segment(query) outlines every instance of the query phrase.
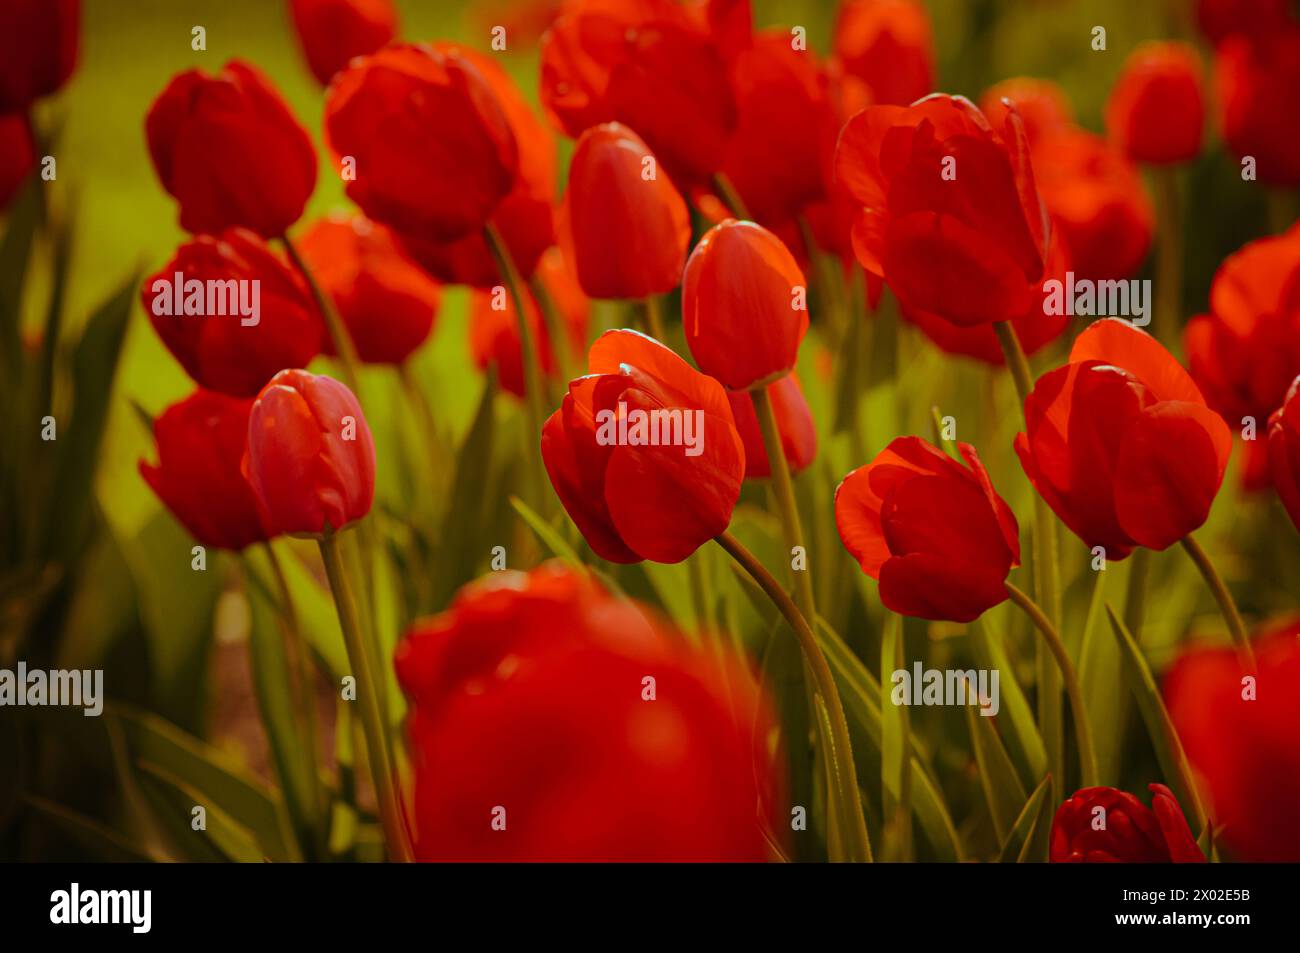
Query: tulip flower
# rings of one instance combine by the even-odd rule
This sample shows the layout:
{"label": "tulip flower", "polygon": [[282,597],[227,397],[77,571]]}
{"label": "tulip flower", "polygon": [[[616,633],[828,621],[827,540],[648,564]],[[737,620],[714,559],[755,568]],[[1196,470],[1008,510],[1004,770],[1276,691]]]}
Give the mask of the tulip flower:
{"label": "tulip flower", "polygon": [[1300,821],[1294,807],[1300,800],[1300,744],[1294,728],[1300,721],[1300,695],[1294,688],[1300,681],[1300,623],[1289,621],[1261,632],[1254,641],[1259,667],[1249,676],[1231,648],[1196,648],[1179,657],[1163,678],[1163,693],[1171,719],[1196,774],[1202,780],[1216,828],[1223,826],[1219,841],[1236,860],[1252,862],[1300,862]]}
{"label": "tulip flower", "polygon": [[[1074,128],[1075,124],[1073,110],[1064,91],[1055,82],[1034,77],[1015,77],[995,84],[987,89],[980,101],[980,109],[994,127],[1002,126],[1013,108],[1019,115],[1031,148],[1040,140],[1056,132]],[[1034,169],[1038,172],[1038,162],[1034,161]]]}
{"label": "tulip flower", "polygon": [[1008,572],[1020,563],[1019,530],[1014,514],[993,488],[974,448],[964,442],[958,445],[966,467],[916,436],[894,439],[872,462],[847,474],[835,493],[836,524],[843,544],[868,576],[879,581],[881,601],[892,611],[925,619],[969,622],[1007,598],[1005,583]]}
{"label": "tulip flower", "polygon": [[1284,403],[1270,418],[1268,441],[1270,466],[1273,484],[1294,525],[1300,531],[1300,375],[1292,384]]}
{"label": "tulip flower", "polygon": [[[389,230],[360,216],[350,218],[332,217],[319,220],[301,237],[300,251],[320,285],[331,298],[347,328],[361,360],[372,363],[402,364],[430,335],[440,300],[440,287],[401,250]],[[327,335],[323,345],[326,354],[335,354],[333,343]]]}
{"label": "tulip flower", "polygon": [[1107,787],[1087,787],[1079,790],[1061,805],[1053,820],[1050,845],[1050,862],[1058,863],[1205,863],[1205,857],[1195,842],[1185,817],[1173,793],[1164,784],[1149,784],[1152,795],[1152,809],[1127,792]]}
{"label": "tulip flower", "polygon": [[682,637],[637,603],[611,596],[583,573],[551,562],[528,572],[494,573],[462,590],[446,613],[414,623],[399,645],[395,661],[399,680],[409,699],[417,859],[428,861],[759,861],[769,858],[766,836],[786,819],[783,778],[764,741],[771,724],[770,710],[741,660],[686,647]]}
{"label": "tulip flower", "polygon": [[1205,117],[1205,106],[1200,67],[1194,50],[1185,44],[1176,42],[1155,42],[1141,45],[1127,59],[1111,93],[1106,109],[1106,124],[1109,135],[1130,158],[1138,162],[1161,165],[1190,161],[1199,153]]}
{"label": "tulip flower", "polygon": [[389,43],[397,32],[397,15],[391,0],[290,0],[290,11],[294,27],[312,73],[322,85],[328,85],[332,77],[355,57],[374,52]]}
{"label": "tulip flower", "polygon": [[1216,46],[1231,36],[1263,37],[1276,29],[1284,27],[1291,21],[1290,0],[1196,0],[1196,19],[1202,33]]}
{"label": "tulip flower", "polygon": [[[770,386],[770,393],[781,439],[783,451],[791,473],[798,473],[810,466],[817,454],[817,437],[815,424],[796,373],[790,373]],[[767,478],[773,474],[752,399],[747,392],[728,391],[727,395],[744,448],[746,465],[745,479]]]}
{"label": "tulip flower", "polygon": [[245,227],[268,239],[281,235],[299,218],[316,182],[317,160],[311,139],[264,74],[242,61],[231,61],[214,77],[194,68],[176,75],[152,105],[146,117],[145,131],[152,161],[164,188],[180,203],[180,226],[191,233],[215,234],[232,227]]}
{"label": "tulip flower", "polygon": [[[1272,186],[1293,187],[1300,183],[1300,81],[1300,23],[1285,22],[1257,36],[1231,35],[1217,47],[1215,63],[1216,99],[1222,110],[1220,120],[1224,139],[1235,156],[1253,159],[1251,166],[1258,181]],[[1253,8],[1250,19],[1257,19]]]}
{"label": "tulip flower", "polygon": [[519,166],[518,149],[507,116],[479,68],[458,46],[394,45],[353,61],[329,86],[325,108],[326,137],[335,156],[355,176],[346,180],[346,192],[372,220],[431,241],[451,241],[482,230],[497,207],[514,185]]}
{"label": "tulip flower", "polygon": [[235,228],[217,237],[203,235],[179,247],[173,259],[142,285],[142,304],[160,338],[193,379],[203,387],[240,397],[254,397],[278,370],[305,366],[320,351],[323,334],[321,319],[301,278],[283,260],[253,233]]}
{"label": "tulip flower", "polygon": [[24,114],[0,115],[0,211],[7,208],[35,168],[37,163],[36,148],[28,119]]}
{"label": "tulip flower", "polygon": [[237,551],[269,538],[261,523],[255,495],[241,468],[248,441],[248,425],[252,401],[200,389],[189,397],[169,407],[154,421],[153,430],[158,450],[158,464],[138,463],[141,476],[194,539],[204,546]]}
{"label": "tulip flower", "polygon": [[[635,331],[613,330],[599,337],[589,351],[589,375],[571,381],[561,407],[542,427],[541,450],[547,473],[558,497],[597,555],[612,562],[631,563],[646,559],[667,563],[678,563],[727,528],[739,493],[745,466],[743,445],[721,384],[696,371],[664,345]],[[633,413],[646,424],[635,431]]]}
{"label": "tulip flower", "polygon": [[933,91],[935,58],[930,23],[922,5],[914,0],[847,0],[841,4],[834,32],[835,42],[834,52],[847,71],[864,81],[870,90],[873,103],[907,105]]}
{"label": "tulip flower", "polygon": [[764,387],[792,370],[809,323],[804,276],[787,248],[774,234],[751,222],[728,220],[704,234],[688,259],[682,281],[682,315],[687,344],[698,366],[734,391]]}
{"label": "tulip flower", "polygon": [[55,92],[68,80],[76,65],[79,49],[81,10],[80,0],[6,0],[0,7],[0,114],[25,110],[37,99]]}

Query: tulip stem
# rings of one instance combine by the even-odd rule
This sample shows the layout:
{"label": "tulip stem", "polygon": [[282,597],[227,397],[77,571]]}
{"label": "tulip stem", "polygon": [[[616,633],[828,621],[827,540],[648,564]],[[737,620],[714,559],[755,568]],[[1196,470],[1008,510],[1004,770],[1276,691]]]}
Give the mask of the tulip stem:
{"label": "tulip stem", "polygon": [[1175,167],[1170,166],[1154,170],[1158,232],[1156,239],[1156,282],[1158,306],[1154,310],[1154,335],[1160,340],[1172,343],[1176,341],[1181,309],[1182,247],[1177,175]]}
{"label": "tulip stem", "polygon": [[528,279],[529,288],[542,316],[562,380],[568,380],[575,376],[571,372],[572,361],[569,336],[566,324],[539,270]]}
{"label": "tulip stem", "polygon": [[666,332],[662,316],[663,304],[658,295],[650,294],[643,299],[643,303],[648,333],[659,342],[667,345]]}
{"label": "tulip stem", "polygon": [[1041,608],[1026,594],[1008,581],[1005,586],[1010,599],[1028,616],[1043,637],[1061,673],[1074,718],[1079,753],[1082,783],[1084,787],[1097,785],[1098,771],[1091,731],[1085,708],[1076,670],[1056,629]]}
{"label": "tulip stem", "polygon": [[404,862],[410,861],[412,857],[400,806],[397,799],[393,762],[387,749],[385,724],[375,672],[362,635],[356,603],[345,572],[337,533],[331,533],[320,539],[319,544],[337,611],[350,665],[357,680],[356,691],[360,707],[360,715],[379,811],[390,858]]}
{"label": "tulip stem", "polygon": [[719,197],[735,217],[742,220],[752,220],[749,212],[743,200],[728,176],[720,171],[715,174],[713,179],[715,190]]}
{"label": "tulip stem", "polygon": [[1250,672],[1256,671],[1256,662],[1243,619],[1233,597],[1205,551],[1190,534],[1181,539],[1181,545],[1195,564],[1215,599],[1226,623],[1243,665]]}
{"label": "tulip stem", "polygon": [[286,232],[281,236],[281,240],[292,263],[307,283],[316,305],[321,314],[339,360],[341,374],[344,382],[353,393],[359,397],[359,373],[360,360],[350,333],[333,304],[316,279],[312,270]]}
{"label": "tulip stem", "polygon": [[841,699],[830,668],[809,623],[785,590],[755,556],[734,536],[725,531],[714,539],[766,593],[793,629],[825,707],[830,724],[828,760],[836,781],[828,790],[828,812],[839,819],[839,829],[849,840],[848,859],[867,861],[872,859],[871,847],[857,785],[856,770],[847,723]]}

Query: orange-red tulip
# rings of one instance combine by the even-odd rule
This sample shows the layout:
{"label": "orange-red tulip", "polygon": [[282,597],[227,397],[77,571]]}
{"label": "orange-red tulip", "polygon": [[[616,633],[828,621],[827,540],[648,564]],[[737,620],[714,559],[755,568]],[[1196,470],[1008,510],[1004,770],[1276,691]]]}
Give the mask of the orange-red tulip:
{"label": "orange-red tulip", "polygon": [[1032,147],[1043,137],[1074,126],[1073,110],[1064,91],[1054,81],[1033,77],[1014,77],[995,84],[987,89],[980,101],[981,110],[996,129],[1005,123],[1009,109],[1014,107],[1023,122],[1026,136]]}
{"label": "orange-red tulip", "polygon": [[1194,50],[1185,44],[1171,41],[1147,43],[1138,47],[1126,61],[1107,102],[1106,123],[1109,135],[1129,157],[1140,163],[1167,164],[1187,161],[1199,154],[1205,117],[1205,106],[1200,65]]}
{"label": "orange-red tulip", "polygon": [[1238,35],[1228,37],[1216,50],[1215,72],[1217,100],[1220,104],[1223,136],[1230,150],[1240,158],[1252,157],[1257,180],[1271,185],[1292,187],[1300,183],[1300,24],[1287,22],[1257,37]]}
{"label": "orange-red tulip", "polygon": [[[817,454],[817,438],[815,424],[797,375],[790,373],[773,384],[769,390],[783,451],[791,473],[797,473],[809,467]],[[771,461],[768,457],[751,395],[744,391],[728,391],[727,395],[744,448],[746,465],[745,479],[765,478],[771,476]]]}
{"label": "orange-red tulip", "polygon": [[841,5],[835,29],[835,54],[849,72],[863,80],[870,90],[873,103],[907,105],[933,91],[934,75],[934,55],[930,24],[923,7],[914,0],[848,0]]}
{"label": "orange-red tulip", "polygon": [[397,15],[391,0],[290,0],[290,11],[296,32],[312,73],[322,85],[327,85],[333,76],[355,57],[373,52],[388,44],[397,33]]}
{"label": "orange-red tulip", "polygon": [[6,0],[0,7],[0,113],[25,110],[36,99],[54,92],[64,84],[74,70],[78,56],[81,13],[81,0]]}
{"label": "orange-red tulip", "polygon": [[1300,531],[1300,375],[1292,383],[1283,404],[1270,418],[1268,438],[1270,467],[1273,484],[1294,525]]}

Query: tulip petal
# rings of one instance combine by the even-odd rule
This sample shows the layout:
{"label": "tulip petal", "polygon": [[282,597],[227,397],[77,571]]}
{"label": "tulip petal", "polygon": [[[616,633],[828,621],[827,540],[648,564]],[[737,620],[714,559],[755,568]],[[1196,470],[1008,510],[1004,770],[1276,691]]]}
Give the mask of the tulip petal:
{"label": "tulip petal", "polygon": [[1005,572],[984,562],[957,559],[930,553],[915,553],[910,555],[890,558],[881,567],[879,579],[880,599],[891,611],[922,619],[969,622],[979,617],[984,611],[1006,600]]}
{"label": "tulip petal", "polygon": [[1201,404],[1205,403],[1203,396],[1191,377],[1178,362],[1155,338],[1122,319],[1106,318],[1094,322],[1077,337],[1070,354],[1070,363],[1094,361],[1122,368],[1131,373],[1147,387],[1159,401],[1186,401]]}

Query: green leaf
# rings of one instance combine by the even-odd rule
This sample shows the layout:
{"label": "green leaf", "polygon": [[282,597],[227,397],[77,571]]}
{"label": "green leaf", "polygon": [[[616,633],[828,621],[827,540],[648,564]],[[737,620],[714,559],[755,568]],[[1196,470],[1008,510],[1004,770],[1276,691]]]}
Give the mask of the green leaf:
{"label": "green leaf", "polygon": [[130,863],[162,861],[167,858],[160,856],[151,856],[124,838],[117,832],[96,820],[42,797],[29,794],[23,798],[29,807],[52,822],[62,833],[79,846],[92,854],[102,861],[112,863]]}
{"label": "green leaf", "polygon": [[904,660],[901,616],[889,612],[882,634],[880,707],[882,714],[881,768],[883,812],[887,828],[897,833],[898,859],[907,861],[912,856],[911,833],[911,790],[910,722],[907,706],[893,704],[891,699],[892,689],[891,673],[904,667]]}
{"label": "green leaf", "polygon": [[[139,761],[141,786],[155,811],[166,827],[175,845],[188,856],[195,854],[208,855],[207,859],[222,859],[245,863],[260,863],[266,859],[251,833],[232,819],[217,805],[208,801],[204,794],[171,772],[147,761]],[[198,830],[193,829],[195,807],[203,807],[204,827]],[[218,856],[214,858],[202,847],[206,843]]]}
{"label": "green leaf", "polygon": [[1096,578],[1092,587],[1078,654],[1078,673],[1083,702],[1091,726],[1098,770],[1097,784],[1113,786],[1119,782],[1125,732],[1131,705],[1124,690],[1123,660],[1117,641],[1109,636],[1101,623],[1104,583],[1107,575],[1115,571],[1112,567],[1095,573]]}
{"label": "green leaf", "polygon": [[[981,784],[997,838],[1000,842],[1005,841],[1014,823],[1018,807],[1025,801],[1025,793],[1010,758],[990,718],[981,715],[976,705],[966,704],[964,708],[973,751],[977,762]],[[976,687],[968,682],[967,693],[973,693]]]}
{"label": "green leaf", "polygon": [[582,569],[586,568],[576,552],[553,526],[521,499],[515,496],[510,496],[510,504],[543,544],[557,557],[576,568]]}
{"label": "green leaf", "polygon": [[1045,775],[1027,799],[1003,843],[997,859],[1001,864],[1020,859],[1033,840],[1033,834],[1040,819],[1040,814],[1047,794],[1050,789],[1050,777]]}
{"label": "green leaf", "polygon": [[978,666],[985,670],[999,672],[999,689],[1001,713],[1005,713],[998,721],[1007,727],[1007,747],[1018,769],[1022,782],[1029,783],[1047,772],[1047,759],[1045,747],[1035,721],[1033,711],[1015,675],[1015,669],[1002,640],[994,637],[985,618],[981,617],[968,625],[972,651]]}
{"label": "green leaf", "polygon": [[[434,607],[443,607],[460,587],[474,578],[482,560],[488,556],[481,542],[485,508],[489,501],[484,489],[490,484],[495,430],[494,398],[497,391],[489,381],[484,387],[474,419],[455,457],[455,472],[448,495],[436,547],[436,581],[433,600]],[[479,554],[479,559],[468,554]]]}

